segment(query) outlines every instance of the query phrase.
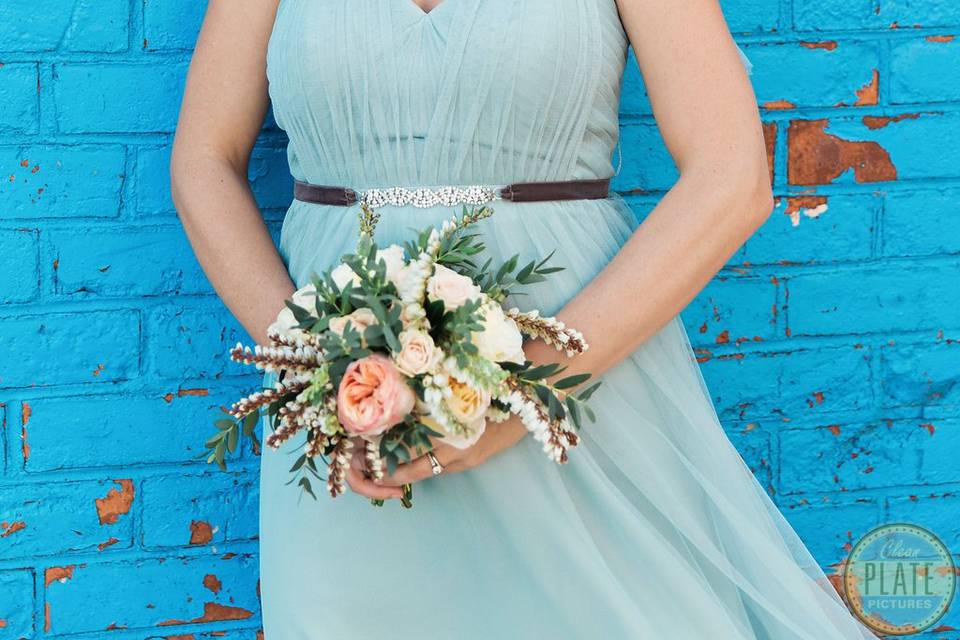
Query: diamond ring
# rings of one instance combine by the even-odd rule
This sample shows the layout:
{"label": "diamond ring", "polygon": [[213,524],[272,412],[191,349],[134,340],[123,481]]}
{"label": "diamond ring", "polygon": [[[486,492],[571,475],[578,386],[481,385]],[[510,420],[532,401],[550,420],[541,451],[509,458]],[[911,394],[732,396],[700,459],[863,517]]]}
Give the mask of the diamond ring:
{"label": "diamond ring", "polygon": [[444,469],[435,455],[432,451],[426,453],[432,467],[432,473],[434,476],[439,475],[443,472]]}

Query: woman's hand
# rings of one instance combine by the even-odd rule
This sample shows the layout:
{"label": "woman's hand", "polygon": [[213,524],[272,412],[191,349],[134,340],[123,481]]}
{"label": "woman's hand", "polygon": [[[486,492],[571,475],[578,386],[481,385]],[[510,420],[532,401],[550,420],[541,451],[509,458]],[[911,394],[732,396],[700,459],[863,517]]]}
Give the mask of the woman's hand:
{"label": "woman's hand", "polygon": [[[512,415],[506,421],[499,423],[489,422],[482,436],[471,446],[462,450],[441,442],[434,445],[432,452],[443,467],[443,475],[461,472],[478,466],[497,454],[510,448],[522,439],[529,432],[517,416]],[[415,458],[408,463],[398,465],[393,474],[385,473],[381,481],[372,481],[375,486],[385,489],[398,488],[405,484],[412,483],[429,478],[433,475],[431,463],[428,456],[424,454]]]}
{"label": "woman's hand", "polygon": [[365,456],[365,440],[359,437],[350,437],[352,443],[350,464],[347,471],[346,480],[349,487],[354,492],[372,499],[378,499],[383,500],[403,497],[403,491],[399,487],[379,486],[371,479]]}

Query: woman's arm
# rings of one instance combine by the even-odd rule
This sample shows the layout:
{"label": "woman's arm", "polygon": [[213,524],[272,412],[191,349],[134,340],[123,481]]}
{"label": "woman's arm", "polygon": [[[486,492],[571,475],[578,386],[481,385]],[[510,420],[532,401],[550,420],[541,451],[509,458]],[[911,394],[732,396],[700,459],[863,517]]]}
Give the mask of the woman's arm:
{"label": "woman's arm", "polygon": [[261,127],[267,110],[266,48],[279,0],[210,0],[189,71],[173,147],[171,166],[171,187],[175,206],[198,260],[218,295],[257,343],[266,343],[266,329],[295,289],[265,225],[248,183],[247,172],[250,153]]}
{"label": "woman's arm", "polygon": [[[558,362],[569,366],[560,376],[584,372],[600,375],[621,361],[669,322],[698,294],[751,234],[767,219],[773,207],[765,145],[755,95],[716,0],[685,0],[677,3],[660,0],[617,0],[622,20],[638,61],[662,136],[681,176],[606,267],[576,296],[556,314],[559,319],[582,332],[590,347],[585,353],[569,360],[541,340],[525,344],[527,358],[537,363]],[[518,442],[527,433],[517,417],[487,430],[475,445],[463,451],[440,444],[435,454],[451,472],[473,467]],[[432,469],[425,457],[398,467],[397,473],[383,481],[390,486],[427,478]]]}
{"label": "woman's arm", "polygon": [[[679,178],[611,261],[590,284],[558,313],[558,318],[582,331],[591,349],[570,361],[565,375],[588,370],[597,376],[621,361],[687,306],[755,230],[770,216],[773,204],[765,143],[754,92],[716,0],[686,0],[680,3],[657,0],[617,0],[622,20],[636,56],[663,139],[678,168]],[[535,342],[528,353],[532,360],[560,361],[552,347]]]}

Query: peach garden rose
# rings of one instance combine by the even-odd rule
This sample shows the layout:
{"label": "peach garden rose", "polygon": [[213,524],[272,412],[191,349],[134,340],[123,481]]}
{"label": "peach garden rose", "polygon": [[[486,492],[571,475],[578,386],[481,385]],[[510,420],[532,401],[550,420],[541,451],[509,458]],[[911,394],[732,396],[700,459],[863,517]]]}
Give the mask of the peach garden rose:
{"label": "peach garden rose", "polygon": [[398,423],[414,408],[416,396],[390,358],[381,354],[372,354],[349,364],[339,386],[337,397],[338,418],[346,431],[355,435],[368,436],[378,435]]}

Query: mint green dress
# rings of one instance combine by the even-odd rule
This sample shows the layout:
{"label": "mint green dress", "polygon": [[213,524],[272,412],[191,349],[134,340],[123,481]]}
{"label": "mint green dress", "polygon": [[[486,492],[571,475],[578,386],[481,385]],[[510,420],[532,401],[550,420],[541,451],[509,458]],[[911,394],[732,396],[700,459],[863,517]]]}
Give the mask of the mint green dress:
{"label": "mint green dress", "polygon": [[[261,455],[260,518],[262,616],[266,640],[319,640],[748,639],[832,640],[875,637],[849,613],[820,569],[723,432],[679,316],[608,373],[593,402],[597,416],[563,467],[549,461],[531,436],[472,470],[418,482],[413,509],[405,510],[394,500],[377,509],[360,495],[301,497],[288,472],[303,444],[303,435]],[[355,187],[464,185],[611,177],[618,136],[618,106],[628,44],[614,0],[447,0],[427,13],[408,0],[282,0],[269,44],[267,73],[276,120],[288,135],[291,174],[305,182]],[[637,226],[636,217],[616,193],[605,200],[498,203],[482,229],[493,256],[537,258],[557,248],[555,260],[567,268],[515,303],[554,314],[612,259]],[[294,202],[285,216],[279,248],[298,286],[353,248],[357,235],[357,208]],[[451,215],[449,209],[384,206],[376,237],[382,243],[396,242]]]}

